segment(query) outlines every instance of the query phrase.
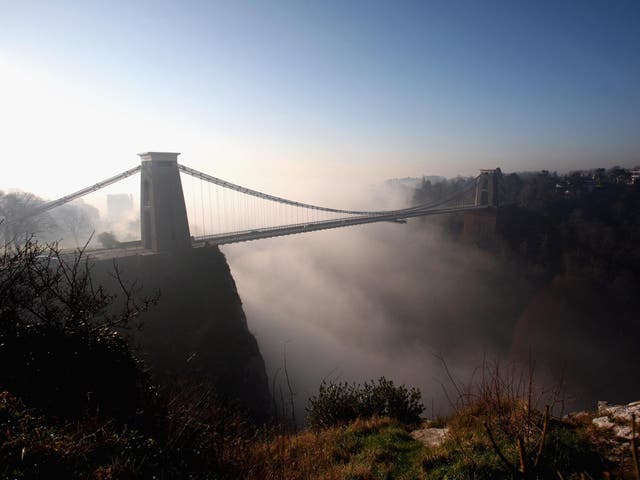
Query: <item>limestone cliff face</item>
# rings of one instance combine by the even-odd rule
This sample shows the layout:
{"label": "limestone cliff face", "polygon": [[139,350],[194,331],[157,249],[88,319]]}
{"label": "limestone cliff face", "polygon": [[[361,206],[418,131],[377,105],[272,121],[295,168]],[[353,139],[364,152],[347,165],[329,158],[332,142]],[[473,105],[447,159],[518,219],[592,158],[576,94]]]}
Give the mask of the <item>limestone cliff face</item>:
{"label": "limestone cliff face", "polygon": [[[142,316],[144,326],[137,338],[155,375],[181,375],[189,373],[206,378],[212,382],[221,397],[238,402],[258,421],[265,420],[268,414],[269,392],[265,366],[255,338],[248,329],[241,301],[225,257],[216,246],[191,250],[182,254],[137,255],[117,259],[118,268],[125,279],[134,280],[143,288],[142,294],[160,291],[159,303]],[[112,262],[102,261],[96,267],[100,276],[113,266]]]}

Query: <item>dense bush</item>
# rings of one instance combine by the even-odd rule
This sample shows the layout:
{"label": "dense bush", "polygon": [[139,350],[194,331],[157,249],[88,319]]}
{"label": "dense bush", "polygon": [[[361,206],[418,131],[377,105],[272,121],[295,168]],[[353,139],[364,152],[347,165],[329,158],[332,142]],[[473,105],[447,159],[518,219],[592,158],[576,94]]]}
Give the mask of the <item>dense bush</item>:
{"label": "dense bush", "polygon": [[[82,251],[74,255],[62,255],[55,245],[42,246],[35,242],[28,241],[22,245],[5,248],[0,255],[0,388],[8,391],[20,398],[28,406],[37,408],[49,415],[64,418],[77,418],[86,413],[104,415],[127,421],[140,409],[150,389],[148,376],[121,333],[134,322],[137,314],[148,306],[148,302],[136,303],[133,288],[120,281],[121,291],[118,296],[105,291],[91,281],[91,265]],[[118,278],[117,269],[113,275]]]}
{"label": "dense bush", "polygon": [[136,287],[122,280],[115,265],[112,275],[119,290],[115,294],[92,282],[92,264],[82,250],[73,254],[62,253],[56,246],[28,242],[6,247],[0,254],[0,478],[238,478],[255,431],[234,406],[228,405],[216,397],[214,387],[202,379],[184,378],[175,386],[167,378],[161,386],[154,386],[144,364],[137,359],[124,334],[129,327],[138,326],[137,318],[155,299],[138,301]]}
{"label": "dense bush", "polygon": [[53,423],[33,409],[26,408],[22,402],[7,392],[0,391],[0,479],[75,478],[92,478],[105,479],[150,477],[158,473],[163,458],[162,451],[153,439],[136,430],[94,417],[86,417],[77,422],[62,424]]}
{"label": "dense bush", "polygon": [[359,418],[365,418],[375,416],[387,416],[408,424],[419,422],[424,408],[420,402],[421,394],[419,390],[414,388],[408,389],[403,385],[397,386],[391,381],[381,377],[378,382],[364,383],[364,385],[356,384],[324,382],[320,385],[318,395],[310,398],[307,421],[310,426],[315,429],[324,428],[346,423]]}
{"label": "dense bush", "polygon": [[0,479],[28,478],[101,479],[165,478],[178,479],[236,479],[251,466],[246,463],[255,438],[255,428],[244,420],[238,411],[220,402],[213,393],[210,385],[183,380],[172,388],[166,387],[160,391],[160,408],[153,424],[144,425],[142,429],[121,424],[103,416],[85,415],[72,422],[53,421],[36,409],[29,408],[8,392],[0,390]]}

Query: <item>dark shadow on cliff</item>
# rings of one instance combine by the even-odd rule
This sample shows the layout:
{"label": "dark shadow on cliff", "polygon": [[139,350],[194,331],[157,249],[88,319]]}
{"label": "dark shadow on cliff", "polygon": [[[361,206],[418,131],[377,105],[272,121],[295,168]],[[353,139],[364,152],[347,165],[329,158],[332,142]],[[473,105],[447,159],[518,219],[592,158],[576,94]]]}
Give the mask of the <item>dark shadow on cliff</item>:
{"label": "dark shadow on cliff", "polygon": [[[117,265],[123,277],[133,279],[143,286],[142,294],[151,294],[157,290],[161,296],[153,310],[140,316],[144,327],[134,338],[140,346],[157,382],[178,377],[191,376],[211,383],[218,397],[225,401],[240,403],[258,423],[268,418],[270,397],[264,363],[256,340],[248,329],[241,301],[224,256],[216,247],[195,249],[181,254],[144,255],[118,258]],[[98,263],[97,269],[105,272],[111,262]]]}

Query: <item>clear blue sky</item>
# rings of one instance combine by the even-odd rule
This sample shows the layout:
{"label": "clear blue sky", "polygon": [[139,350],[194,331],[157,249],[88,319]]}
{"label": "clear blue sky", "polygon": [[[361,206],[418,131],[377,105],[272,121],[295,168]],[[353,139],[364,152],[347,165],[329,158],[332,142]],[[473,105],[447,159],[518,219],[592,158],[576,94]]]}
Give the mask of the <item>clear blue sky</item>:
{"label": "clear blue sky", "polygon": [[[183,152],[184,163],[258,187],[264,174],[326,176],[339,171],[371,180],[404,175],[473,173],[476,168],[500,165],[506,170],[546,168],[561,170],[583,167],[640,164],[640,1],[431,1],[413,2],[335,1],[124,2],[0,1],[0,124],[4,155],[2,187],[45,188],[31,176],[25,178],[24,165],[31,163],[41,172],[53,163],[71,171],[91,164],[78,186],[134,165],[140,150],[175,150]],[[5,166],[9,160],[20,168]]]}

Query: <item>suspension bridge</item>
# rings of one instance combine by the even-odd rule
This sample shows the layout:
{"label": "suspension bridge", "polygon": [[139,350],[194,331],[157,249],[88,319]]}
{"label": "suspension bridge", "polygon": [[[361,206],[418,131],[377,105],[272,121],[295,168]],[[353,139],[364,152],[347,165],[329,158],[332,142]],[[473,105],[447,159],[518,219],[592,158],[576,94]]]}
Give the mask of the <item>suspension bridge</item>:
{"label": "suspension bridge", "polygon": [[[360,210],[335,208],[300,202],[251,189],[229,182],[178,163],[178,153],[162,152],[149,152],[140,154],[140,165],[70,194],[35,207],[23,219],[39,215],[140,173],[140,214],[141,236],[139,241],[122,243],[122,248],[140,248],[153,252],[175,252],[206,244],[219,245],[380,222],[404,223],[410,218],[487,209],[498,206],[498,193],[499,169],[486,169],[455,192],[440,200],[395,210]],[[183,191],[182,175],[200,183],[199,195],[192,191],[192,204],[189,209]]]}

